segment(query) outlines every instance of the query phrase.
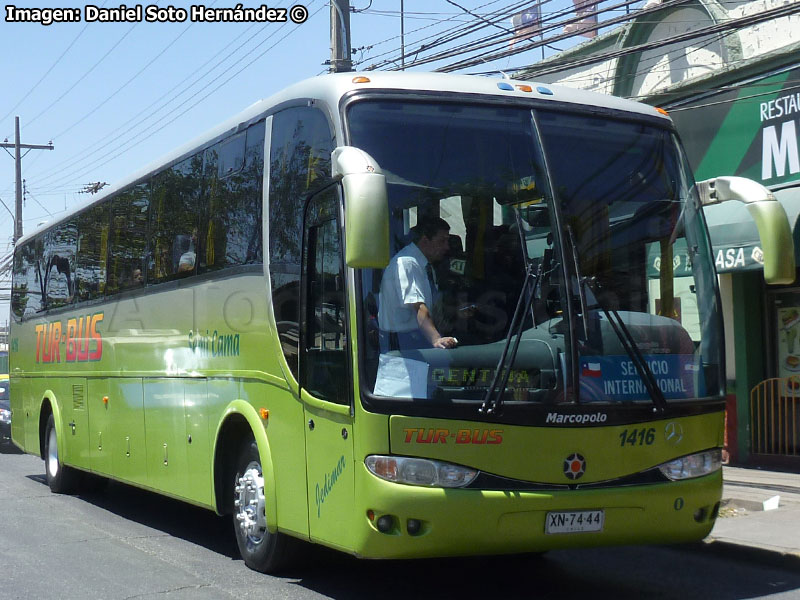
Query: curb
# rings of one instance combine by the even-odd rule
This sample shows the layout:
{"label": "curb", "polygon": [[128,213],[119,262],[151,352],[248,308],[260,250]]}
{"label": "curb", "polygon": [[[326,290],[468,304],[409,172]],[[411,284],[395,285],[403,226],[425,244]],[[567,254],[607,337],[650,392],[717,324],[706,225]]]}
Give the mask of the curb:
{"label": "curb", "polygon": [[800,551],[787,551],[752,545],[734,541],[715,538],[711,536],[704,540],[690,545],[693,549],[703,552],[718,554],[734,560],[742,560],[750,562],[756,562],[765,566],[780,567],[796,571],[800,569]]}

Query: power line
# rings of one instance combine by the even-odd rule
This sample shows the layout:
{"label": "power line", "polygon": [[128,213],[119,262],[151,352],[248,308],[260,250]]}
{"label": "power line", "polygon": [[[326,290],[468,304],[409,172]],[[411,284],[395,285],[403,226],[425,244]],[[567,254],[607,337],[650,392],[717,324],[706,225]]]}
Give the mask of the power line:
{"label": "power line", "polygon": [[47,112],[67,95],[114,51],[131,32],[134,28],[138,26],[138,22],[131,26],[103,56],[87,71],[80,77],[65,91],[55,100],[28,122],[28,126],[32,124],[40,117]]}
{"label": "power line", "polygon": [[[568,32],[564,32],[536,41],[531,40],[527,48],[505,50],[484,56],[479,59],[465,59],[434,70],[442,72],[450,72],[466,68],[490,61],[518,54],[526,50],[573,37],[576,33]],[[654,7],[639,9],[635,15],[627,14],[609,19],[584,28],[581,32],[596,31],[602,28],[620,24],[630,21],[638,15],[648,14],[688,3],[692,0],[670,0]],[[627,0],[620,3],[593,11],[581,16],[576,16],[554,23],[543,29],[550,31],[560,29],[566,25],[578,23],[587,17],[596,16],[603,13],[629,7],[640,0]],[[482,45],[480,49],[501,45],[507,40],[495,40]],[[574,14],[570,10],[568,14]],[[439,59],[448,57],[444,56]]]}
{"label": "power line", "polygon": [[[782,6],[755,14],[733,19],[660,40],[656,40],[624,48],[596,54],[576,59],[572,59],[561,62],[556,62],[537,68],[536,65],[528,67],[525,73],[525,77],[555,73],[565,70],[597,63],[646,50],[658,48],[681,42],[689,41],[729,30],[742,28],[760,23],[769,20],[791,15],[800,12],[800,4]],[[519,68],[520,72],[526,68]]]}
{"label": "power line", "polygon": [[[156,118],[160,112],[200,83],[227,60],[233,57],[259,34],[269,26],[264,24],[257,32],[242,42],[233,50],[225,55],[212,66],[198,75],[198,71],[202,70],[221,55],[236,42],[241,39],[241,34],[233,39],[198,68],[193,70],[189,75],[121,125],[118,129],[105,135],[96,143],[88,146],[79,151],[75,156],[57,165],[46,175],[39,180],[40,184],[52,180],[75,166],[88,161],[93,157],[112,145],[118,146],[122,137],[135,130],[141,125],[150,119]],[[246,52],[250,53],[268,40],[269,37]],[[167,97],[170,98],[156,108],[152,108]],[[247,28],[244,33],[254,29],[255,24]],[[194,76],[194,78],[187,86],[183,85]],[[178,107],[189,101],[184,99]],[[142,135],[140,131],[133,139]],[[136,119],[142,115],[146,115],[137,121]],[[64,181],[64,177],[55,180]],[[170,97],[176,90],[180,91]],[[164,119],[167,115],[157,118]]]}
{"label": "power line", "polygon": [[[46,77],[50,74],[83,34],[89,25],[87,22],[80,31],[48,69],[40,78],[7,113],[0,118],[0,122],[4,121],[9,116],[34,92]],[[101,6],[102,8],[108,0],[104,0]]]}
{"label": "power line", "polygon": [[[437,34],[432,35],[417,41],[417,43],[427,41],[416,48],[405,52],[401,57],[386,60],[370,66],[366,70],[376,70],[388,65],[394,64],[402,58],[416,56],[420,53],[466,37],[490,26],[484,22],[470,21],[463,25],[458,25]],[[524,7],[530,5],[530,0],[523,0],[507,6],[490,14],[496,23],[507,18]],[[542,5],[551,0],[543,0]],[[482,40],[473,41],[469,43],[477,43]],[[435,37],[432,41],[428,41]]]}
{"label": "power line", "polygon": [[[86,176],[89,172],[107,164],[125,153],[143,141],[133,142],[139,138],[148,135],[155,127],[169,125],[204,100],[265,55],[299,28],[302,24],[297,25],[265,50],[211,89],[205,94],[199,97],[192,97],[194,101],[181,112],[174,115],[169,121],[163,122],[188,102],[184,102],[169,114],[162,117],[156,122],[148,126],[145,130],[141,131],[123,144],[121,150],[115,154],[98,163],[94,163],[85,169],[72,176],[77,179]],[[258,45],[263,44],[279,32],[287,24],[283,24]],[[309,16],[309,19],[319,13],[325,6],[324,4]],[[312,6],[319,0],[311,0],[308,6]]]}
{"label": "power line", "polygon": [[[118,94],[136,79],[162,56],[195,24],[191,22],[157,54],[129,79],[101,102],[77,121],[69,126],[64,130],[53,137],[56,139],[69,132],[93,114]],[[215,0],[207,6],[212,7],[219,0]]]}
{"label": "power line", "polygon": [[[407,37],[421,31],[443,23],[454,21],[463,14],[451,15],[451,16],[445,19],[425,19],[428,20],[433,20],[433,22],[405,33]],[[369,49],[385,44],[394,40],[400,39],[401,35],[395,35],[365,47]],[[380,54],[367,56],[361,62],[368,60],[374,60],[398,50],[394,48]],[[479,6],[474,10],[478,10],[497,3],[502,0],[493,0]],[[380,11],[370,10],[369,14],[381,14],[386,13],[386,16],[390,16],[390,11]],[[427,37],[422,38],[416,42],[427,40],[437,35],[442,35],[439,33],[434,33]],[[391,11],[391,16],[395,17],[399,17],[399,12],[395,11]],[[434,15],[439,13],[422,13],[428,15]],[[451,28],[455,30],[458,26]]]}
{"label": "power line", "polygon": [[[690,48],[686,47],[685,52],[686,56],[702,51],[712,44],[737,33],[734,29],[733,31],[722,33],[719,37],[712,37],[704,43]],[[568,85],[580,84],[582,82],[594,81],[596,75],[589,74],[582,77],[570,77]],[[649,73],[653,70],[650,66],[643,66],[635,72],[625,74],[625,77],[629,79],[645,74]],[[666,63],[659,62],[659,65],[668,66],[680,59],[680,57],[667,59]],[[748,59],[741,59],[738,61],[726,61],[726,65],[733,65]],[[633,99],[641,97],[650,97],[649,93],[643,96],[630,95],[625,97]],[[484,75],[494,73],[492,72],[487,72],[483,73],[471,73],[474,75]],[[620,80],[620,75],[615,78]]]}

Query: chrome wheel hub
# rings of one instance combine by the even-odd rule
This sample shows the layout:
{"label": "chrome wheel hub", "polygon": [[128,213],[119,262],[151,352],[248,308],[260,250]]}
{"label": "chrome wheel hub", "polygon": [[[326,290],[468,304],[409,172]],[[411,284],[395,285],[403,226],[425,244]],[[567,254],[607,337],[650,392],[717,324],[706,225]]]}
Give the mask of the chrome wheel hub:
{"label": "chrome wheel hub", "polygon": [[240,530],[252,543],[257,544],[264,540],[267,530],[265,511],[264,481],[259,463],[251,462],[236,482],[234,504],[235,514]]}
{"label": "chrome wheel hub", "polygon": [[55,477],[58,473],[59,468],[59,464],[57,442],[57,437],[55,428],[52,428],[49,433],[47,451],[47,468],[51,477]]}

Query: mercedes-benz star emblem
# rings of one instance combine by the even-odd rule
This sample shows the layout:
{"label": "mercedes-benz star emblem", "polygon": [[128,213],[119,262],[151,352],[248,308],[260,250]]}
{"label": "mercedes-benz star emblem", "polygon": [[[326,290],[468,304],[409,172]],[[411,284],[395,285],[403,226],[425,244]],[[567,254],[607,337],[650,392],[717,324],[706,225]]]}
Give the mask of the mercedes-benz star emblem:
{"label": "mercedes-benz star emblem", "polygon": [[673,445],[678,445],[682,441],[684,434],[683,428],[681,424],[676,422],[669,422],[665,427],[665,438],[667,442]]}
{"label": "mercedes-benz star emblem", "polygon": [[564,475],[571,479],[575,480],[581,477],[586,472],[586,462],[583,456],[577,453],[573,453],[564,460]]}

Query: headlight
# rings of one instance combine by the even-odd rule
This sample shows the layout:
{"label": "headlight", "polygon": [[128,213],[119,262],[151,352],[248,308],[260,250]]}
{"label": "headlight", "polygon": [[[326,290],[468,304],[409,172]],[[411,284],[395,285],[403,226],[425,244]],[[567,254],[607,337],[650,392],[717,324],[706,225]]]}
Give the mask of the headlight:
{"label": "headlight", "polygon": [[660,471],[668,478],[672,480],[683,480],[698,477],[709,474],[718,470],[721,468],[721,449],[714,449],[686,456],[663,464],[659,466]]}
{"label": "headlight", "polygon": [[0,408],[0,422],[7,423],[11,423],[11,411],[7,409]]}
{"label": "headlight", "polygon": [[477,470],[435,460],[405,457],[371,455],[366,458],[365,463],[370,472],[383,479],[393,482],[419,486],[455,488],[467,486],[479,475]]}

